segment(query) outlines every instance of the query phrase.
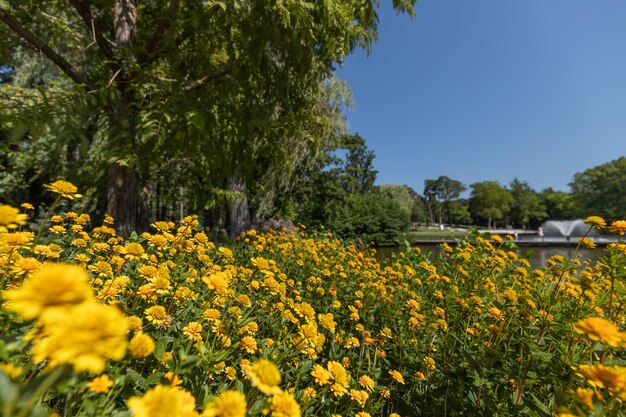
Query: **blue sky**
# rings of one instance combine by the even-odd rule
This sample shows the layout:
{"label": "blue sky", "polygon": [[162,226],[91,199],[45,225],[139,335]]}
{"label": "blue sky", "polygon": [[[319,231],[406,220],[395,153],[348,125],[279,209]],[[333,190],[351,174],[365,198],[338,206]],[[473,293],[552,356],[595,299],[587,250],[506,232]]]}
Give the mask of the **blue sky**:
{"label": "blue sky", "polygon": [[383,0],[380,12],[379,39],[369,56],[360,50],[347,57],[338,74],[352,88],[355,108],[345,113],[352,133],[360,133],[376,155],[375,166],[379,172],[377,183],[407,184],[422,194],[425,179],[446,175],[467,184],[494,179],[507,186],[515,177],[528,182],[537,192],[547,187],[567,191],[575,173],[626,155],[626,0],[418,0],[415,18],[396,16],[388,0]]}

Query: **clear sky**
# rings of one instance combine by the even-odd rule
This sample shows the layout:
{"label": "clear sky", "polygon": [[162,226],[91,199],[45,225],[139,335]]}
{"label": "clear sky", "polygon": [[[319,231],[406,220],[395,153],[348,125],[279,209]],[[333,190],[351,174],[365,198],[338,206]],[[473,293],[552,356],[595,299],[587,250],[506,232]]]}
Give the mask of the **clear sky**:
{"label": "clear sky", "polygon": [[352,88],[355,107],[346,113],[351,132],[361,134],[376,155],[375,166],[379,172],[377,183],[407,184],[422,194],[425,179],[446,175],[467,185],[478,181],[495,180],[506,186],[516,177],[527,182],[538,192],[547,187],[566,192],[575,173],[626,155],[626,0],[418,0],[415,19],[405,15],[395,15],[388,0],[383,0],[380,12],[379,39],[369,56],[363,51],[357,51],[348,57],[338,74]]}

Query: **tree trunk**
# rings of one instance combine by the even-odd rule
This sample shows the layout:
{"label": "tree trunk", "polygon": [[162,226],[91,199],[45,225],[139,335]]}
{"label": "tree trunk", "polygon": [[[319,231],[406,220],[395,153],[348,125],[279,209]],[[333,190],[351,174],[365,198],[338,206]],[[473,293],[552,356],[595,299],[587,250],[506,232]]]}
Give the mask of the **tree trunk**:
{"label": "tree trunk", "polygon": [[442,225],[443,223],[443,204],[441,203],[438,204],[438,209],[439,225]]}
{"label": "tree trunk", "polygon": [[[123,166],[118,163],[113,163],[108,167],[107,178],[107,209],[110,215],[114,217],[117,228],[124,237],[128,237],[133,231],[137,230],[137,222],[139,206],[139,178],[136,170],[127,166]],[[116,81],[120,95],[111,115],[113,126],[111,134],[113,153],[118,157],[122,157],[125,152],[132,152],[134,148],[134,138],[136,122],[132,104],[135,99],[134,92],[130,85],[125,69],[125,63],[120,61],[112,79]],[[125,49],[131,46],[135,36],[136,16],[136,0],[116,0],[114,6],[115,46],[119,49]]]}
{"label": "tree trunk", "polygon": [[136,213],[137,203],[133,172],[127,167],[115,163],[109,166],[107,174],[107,211],[115,220],[116,227],[124,237],[128,237],[136,228]]}
{"label": "tree trunk", "polygon": [[428,202],[427,204],[429,215],[429,222],[428,226],[431,226],[433,223],[434,225],[434,218],[432,206],[432,202]]}
{"label": "tree trunk", "polygon": [[247,195],[247,188],[244,180],[236,173],[228,177],[227,182],[227,189],[228,191],[240,193],[240,196],[238,196],[231,201],[229,208],[228,232],[232,240],[237,236],[250,224],[250,216]]}

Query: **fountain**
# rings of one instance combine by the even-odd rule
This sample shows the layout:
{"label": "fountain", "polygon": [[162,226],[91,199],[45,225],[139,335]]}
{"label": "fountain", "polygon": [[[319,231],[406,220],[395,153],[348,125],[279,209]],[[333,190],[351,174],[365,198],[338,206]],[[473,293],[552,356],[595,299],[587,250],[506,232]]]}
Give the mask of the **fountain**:
{"label": "fountain", "polygon": [[[585,224],[583,219],[577,219],[573,220],[548,220],[543,225],[543,232],[546,237],[550,236],[555,237],[565,237],[567,241],[572,237],[582,237],[587,233],[590,227],[589,225]],[[596,230],[592,230],[593,233]]]}

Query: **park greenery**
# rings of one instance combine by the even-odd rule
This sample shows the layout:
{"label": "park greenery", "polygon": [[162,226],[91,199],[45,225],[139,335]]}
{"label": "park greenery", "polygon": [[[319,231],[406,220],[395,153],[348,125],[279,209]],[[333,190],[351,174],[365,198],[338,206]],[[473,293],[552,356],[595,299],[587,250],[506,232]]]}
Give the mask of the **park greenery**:
{"label": "park greenery", "polygon": [[[574,174],[570,191],[536,190],[519,178],[506,185],[490,180],[469,184],[444,176],[426,180],[422,191],[400,184],[377,185],[374,153],[361,135],[348,133],[343,111],[350,103],[350,89],[334,75],[336,67],[354,48],[371,48],[377,36],[377,1],[69,0],[0,2],[0,417],[275,417],[545,416],[626,416],[626,266],[625,221],[626,157]],[[546,220],[584,217],[590,231],[617,234],[616,241],[601,248],[584,236],[570,259],[555,255],[543,266],[533,266],[516,251],[515,242],[497,235],[464,235],[454,247],[443,244],[438,258],[411,247],[381,262],[370,244],[401,243],[411,226],[468,225],[533,229]],[[392,0],[395,10],[413,16],[415,0]],[[597,262],[580,258],[581,249],[596,249]]]}
{"label": "park greenery", "polygon": [[[547,219],[568,219],[594,213],[613,219],[624,217],[624,158],[575,174],[570,191],[534,190],[523,180],[515,179],[508,187],[491,180],[467,185],[446,176],[426,180],[422,191],[399,184],[376,185],[375,156],[361,136],[347,133],[343,109],[350,104],[350,89],[334,75],[336,66],[355,48],[370,48],[376,39],[376,2],[232,2],[162,0],[153,2],[68,0],[41,3],[32,1],[0,2],[0,193],[5,201],[16,205],[26,200],[37,204],[40,217],[53,201],[41,192],[42,185],[60,178],[71,180],[84,191],[83,207],[99,218],[112,214],[122,235],[145,230],[156,219],[176,220],[194,212],[210,235],[217,239],[232,238],[250,226],[271,219],[335,230],[340,236],[379,244],[401,241],[410,224],[534,228]],[[393,0],[395,10],[413,15],[414,0]]]}
{"label": "park greenery", "polygon": [[411,248],[380,264],[373,250],[342,242],[331,233],[309,232],[303,229],[243,232],[229,248],[212,242],[192,215],[177,222],[156,221],[147,232],[123,238],[109,215],[99,224],[87,213],[74,211],[83,197],[73,183],[58,180],[45,186],[56,197],[44,220],[28,223],[34,207],[0,205],[0,413],[4,416],[235,417],[372,416],[626,416],[625,318],[626,292],[626,220],[607,222],[599,216],[589,216],[585,222],[592,228],[618,234],[618,240],[599,251],[597,264],[580,258],[580,248],[594,248],[594,241],[583,237],[573,257],[552,256],[543,267],[534,267],[516,253],[513,243],[497,235],[467,239],[452,247],[445,244],[438,259]]}

